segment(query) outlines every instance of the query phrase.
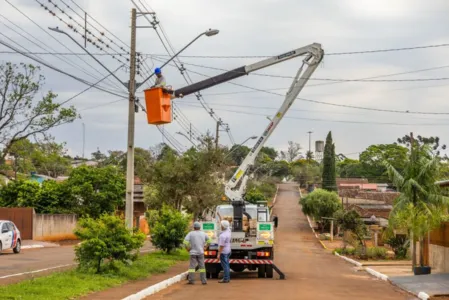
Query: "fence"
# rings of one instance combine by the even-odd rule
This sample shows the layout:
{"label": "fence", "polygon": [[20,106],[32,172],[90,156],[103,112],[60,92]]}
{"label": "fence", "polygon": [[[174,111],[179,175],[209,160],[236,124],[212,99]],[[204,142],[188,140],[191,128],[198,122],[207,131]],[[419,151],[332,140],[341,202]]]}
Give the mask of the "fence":
{"label": "fence", "polygon": [[47,241],[66,240],[73,239],[75,238],[73,232],[76,226],[77,222],[77,216],[74,214],[35,214],[34,221],[33,235],[35,240],[43,240]]}
{"label": "fence", "polygon": [[21,236],[23,240],[33,239],[33,224],[34,208],[0,208],[0,220],[8,220],[13,222],[17,226],[21,233]]}

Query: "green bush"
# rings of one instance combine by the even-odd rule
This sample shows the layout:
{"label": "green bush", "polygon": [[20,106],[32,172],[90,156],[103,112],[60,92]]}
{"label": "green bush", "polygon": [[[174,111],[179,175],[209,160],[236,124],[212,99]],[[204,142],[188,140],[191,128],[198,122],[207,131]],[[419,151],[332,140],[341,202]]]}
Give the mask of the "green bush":
{"label": "green bush", "polygon": [[245,194],[245,200],[251,203],[256,203],[259,201],[266,201],[265,195],[260,191],[256,188],[253,188]]}
{"label": "green bush", "polygon": [[182,244],[188,229],[190,217],[189,216],[185,216],[180,212],[168,206],[164,206],[161,210],[151,210],[147,212],[147,220],[150,228],[152,243],[157,248],[169,253],[173,250],[179,248]]}
{"label": "green bush", "polygon": [[[322,217],[333,217],[334,213],[338,211],[341,207],[341,204],[340,200],[335,192],[331,192],[321,189],[316,189],[305,197],[300,199],[300,205],[301,203],[303,213],[307,215],[312,216],[316,221],[321,222]],[[326,226],[330,225],[328,221],[323,221],[322,223]]]}
{"label": "green bush", "polygon": [[398,259],[405,259],[407,256],[408,251],[410,244],[410,242],[406,235],[396,235],[386,240],[386,242],[393,250],[395,254],[395,258]]}
{"label": "green bush", "polygon": [[341,255],[347,255],[354,256],[356,253],[356,249],[354,248],[337,248],[333,251]]}
{"label": "green bush", "polygon": [[137,254],[133,254],[132,251],[141,248],[145,240],[145,235],[140,232],[135,232],[134,234],[127,229],[123,220],[116,216],[104,214],[97,219],[87,218],[83,218],[79,220],[77,227],[74,232],[77,237],[81,240],[81,244],[75,247],[76,260],[79,262],[79,267],[86,270],[93,269],[98,273],[102,272],[107,267],[114,270],[121,263],[128,263],[137,258]]}
{"label": "green bush", "polygon": [[385,259],[387,254],[387,250],[385,248],[379,247],[370,247],[372,248],[367,248],[367,254],[368,258],[373,259]]}

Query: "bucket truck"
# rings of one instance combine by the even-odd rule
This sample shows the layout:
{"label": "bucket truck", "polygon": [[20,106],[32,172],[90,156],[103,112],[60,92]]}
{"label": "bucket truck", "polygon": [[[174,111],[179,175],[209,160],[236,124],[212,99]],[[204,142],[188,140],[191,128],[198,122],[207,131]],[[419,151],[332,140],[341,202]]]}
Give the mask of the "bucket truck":
{"label": "bucket truck", "polygon": [[205,254],[206,269],[208,277],[217,278],[221,268],[217,258],[218,238],[220,231],[220,221],[227,218],[232,226],[231,243],[232,253],[230,259],[231,269],[235,272],[240,272],[248,269],[253,271],[258,270],[258,277],[273,278],[273,270],[279,273],[281,279],[285,278],[284,274],[273,264],[274,254],[274,224],[270,220],[270,211],[266,204],[261,203],[253,204],[246,202],[244,197],[248,178],[247,172],[254,163],[260,151],[289,109],[323,58],[324,54],[320,44],[315,43],[248,65],[241,67],[176,90],[164,90],[163,93],[169,94],[171,99],[180,98],[199,91],[228,81],[299,56],[305,56],[301,66],[297,72],[281,106],[262,133],[255,144],[242,163],[225,186],[225,194],[230,204],[219,205],[215,208],[211,221],[202,222],[202,230],[208,234],[212,242]]}

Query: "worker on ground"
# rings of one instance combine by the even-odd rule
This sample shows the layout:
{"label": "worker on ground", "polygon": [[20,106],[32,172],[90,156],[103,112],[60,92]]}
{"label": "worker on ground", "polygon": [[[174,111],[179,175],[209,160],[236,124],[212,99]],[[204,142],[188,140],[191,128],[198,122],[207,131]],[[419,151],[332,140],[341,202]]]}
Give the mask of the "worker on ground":
{"label": "worker on ground", "polygon": [[184,244],[189,252],[190,256],[190,261],[188,279],[188,284],[194,284],[194,280],[195,270],[197,266],[199,269],[201,281],[203,285],[207,284],[206,276],[206,272],[204,258],[204,251],[207,246],[210,242],[210,239],[206,233],[200,231],[201,226],[199,222],[194,222],[194,230],[188,233],[184,240]]}
{"label": "worker on ground", "polygon": [[155,73],[157,77],[155,83],[152,87],[165,87],[166,83],[164,76],[163,76],[160,68],[156,68],[154,72]]}
{"label": "worker on ground", "polygon": [[219,237],[219,250],[217,256],[221,264],[224,274],[223,279],[218,282],[220,283],[230,283],[230,263],[229,259],[231,255],[231,234],[230,225],[227,220],[222,220],[221,225],[222,231]]}
{"label": "worker on ground", "polygon": [[274,228],[275,232],[278,226],[278,219],[277,215],[273,215]]}

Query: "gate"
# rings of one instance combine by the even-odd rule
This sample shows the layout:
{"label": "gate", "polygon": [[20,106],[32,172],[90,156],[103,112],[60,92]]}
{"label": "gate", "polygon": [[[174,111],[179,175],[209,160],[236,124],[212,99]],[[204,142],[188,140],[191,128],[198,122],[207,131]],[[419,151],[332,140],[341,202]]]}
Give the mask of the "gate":
{"label": "gate", "polygon": [[34,208],[8,208],[0,207],[0,220],[8,220],[14,222],[20,231],[21,233],[22,240],[29,240],[33,239],[33,222]]}

